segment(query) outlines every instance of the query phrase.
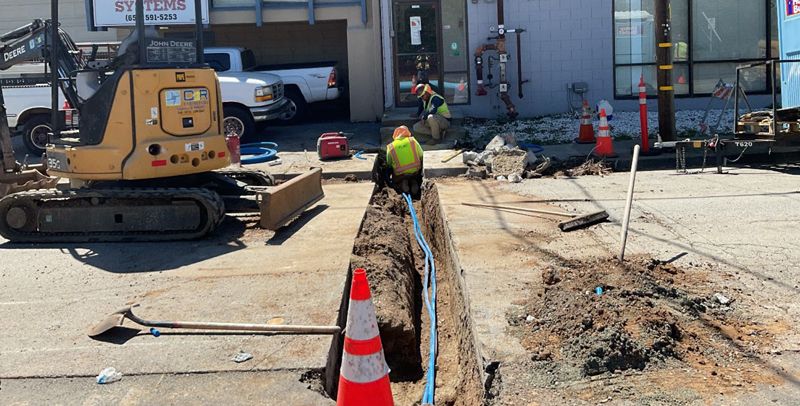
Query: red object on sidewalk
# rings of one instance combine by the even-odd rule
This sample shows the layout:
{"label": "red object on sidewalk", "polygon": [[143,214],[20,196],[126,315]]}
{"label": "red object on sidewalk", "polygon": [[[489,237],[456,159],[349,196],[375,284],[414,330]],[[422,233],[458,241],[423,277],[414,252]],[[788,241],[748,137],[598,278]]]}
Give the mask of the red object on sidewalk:
{"label": "red object on sidewalk", "polygon": [[229,151],[231,164],[234,165],[240,165],[241,163],[240,141],[240,137],[237,133],[226,135],[226,141],[227,147]]}
{"label": "red object on sidewalk", "polygon": [[596,146],[594,151],[594,155],[605,158],[608,157],[616,157],[613,148],[612,140],[610,136],[610,129],[606,114],[605,109],[600,109],[600,122]]}
{"label": "red object on sidewalk", "polygon": [[376,315],[365,270],[360,268],[354,271],[353,275],[348,308],[348,317],[345,331],[344,348],[341,366],[337,399],[337,406],[394,406],[388,373],[389,369],[385,361]]}
{"label": "red object on sidewalk", "polygon": [[317,146],[317,150],[319,157],[322,160],[350,157],[350,151],[347,138],[340,132],[329,132],[321,135],[318,139]]}
{"label": "red object on sidewalk", "polygon": [[642,153],[646,154],[649,153],[649,137],[647,113],[646,87],[643,76],[640,77],[639,88],[639,104],[641,132],[641,145]]}
{"label": "red object on sidewalk", "polygon": [[582,107],[582,113],[580,121],[579,137],[577,138],[576,143],[583,144],[596,142],[593,125],[591,119],[591,111],[589,106],[588,101],[584,100]]}

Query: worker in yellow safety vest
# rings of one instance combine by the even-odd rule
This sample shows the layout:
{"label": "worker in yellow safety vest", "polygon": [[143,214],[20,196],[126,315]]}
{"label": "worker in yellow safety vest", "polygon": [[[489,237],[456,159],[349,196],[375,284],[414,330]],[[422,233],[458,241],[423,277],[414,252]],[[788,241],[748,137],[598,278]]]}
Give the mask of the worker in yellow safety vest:
{"label": "worker in yellow safety vest", "polygon": [[418,99],[418,107],[417,116],[420,120],[413,126],[414,134],[430,135],[432,138],[427,143],[431,145],[439,144],[442,138],[442,132],[450,127],[451,114],[444,97],[434,92],[429,84],[418,84],[415,89],[415,93]]}
{"label": "worker in yellow safety vest", "polygon": [[412,135],[407,126],[401,126],[396,128],[393,134],[393,141],[387,145],[386,164],[388,174],[395,188],[404,193],[410,193],[415,196],[419,193],[423,164],[423,151],[419,143]]}

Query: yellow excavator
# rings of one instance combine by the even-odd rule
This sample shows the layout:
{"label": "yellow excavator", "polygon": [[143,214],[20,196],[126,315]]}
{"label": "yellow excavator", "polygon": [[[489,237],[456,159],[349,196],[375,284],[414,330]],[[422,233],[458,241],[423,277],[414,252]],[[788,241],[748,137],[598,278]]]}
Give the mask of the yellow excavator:
{"label": "yellow excavator", "polygon": [[[43,160],[47,171],[23,171],[13,157],[0,87],[0,148],[4,157],[0,182],[7,195],[0,200],[0,235],[13,242],[150,241],[200,238],[213,231],[222,221],[226,212],[260,212],[262,227],[276,230],[322,198],[321,170],[315,169],[275,187],[271,176],[259,171],[229,168],[230,158],[222,125],[222,105],[219,85],[214,70],[203,64],[202,23],[199,0],[195,0],[195,39],[168,41],[150,35],[155,30],[145,30],[143,0],[136,0],[136,28],[121,45],[117,57],[103,66],[94,66],[83,61],[70,37],[58,27],[57,0],[53,0],[52,20],[34,22],[0,37],[0,54],[9,56],[1,67],[43,56],[48,60],[53,88],[53,131]],[[57,85],[66,99],[80,113],[80,129],[60,132]],[[70,188],[63,190],[53,188],[54,178],[70,179]]]}

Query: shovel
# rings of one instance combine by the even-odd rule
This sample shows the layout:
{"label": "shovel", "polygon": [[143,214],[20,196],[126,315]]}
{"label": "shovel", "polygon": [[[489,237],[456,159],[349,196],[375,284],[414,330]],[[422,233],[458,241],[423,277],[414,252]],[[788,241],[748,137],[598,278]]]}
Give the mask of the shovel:
{"label": "shovel", "polygon": [[164,321],[155,321],[143,319],[135,315],[132,310],[132,306],[126,306],[109,315],[89,330],[88,335],[93,338],[122,325],[126,318],[137,324],[148,327],[153,327],[183,329],[214,330],[263,332],[293,334],[339,334],[341,330],[339,326],[317,326],[256,324],[242,323],[204,322]]}
{"label": "shovel", "polygon": [[605,221],[610,215],[604,210],[592,213],[580,215],[555,211],[509,206],[494,205],[475,203],[462,203],[463,205],[475,207],[480,207],[507,210],[512,210],[542,214],[546,214],[567,217],[572,219],[560,222],[558,226],[560,230],[566,232],[585,227]]}

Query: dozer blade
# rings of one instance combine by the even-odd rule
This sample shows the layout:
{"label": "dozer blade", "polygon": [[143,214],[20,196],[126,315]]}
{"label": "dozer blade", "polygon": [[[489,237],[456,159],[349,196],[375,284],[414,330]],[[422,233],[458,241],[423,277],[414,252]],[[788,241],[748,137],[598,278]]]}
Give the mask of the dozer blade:
{"label": "dozer blade", "polygon": [[9,173],[0,173],[0,198],[10,194],[29,190],[44,189],[54,189],[60,178],[47,176],[36,170],[24,170],[24,171]]}
{"label": "dozer blade", "polygon": [[324,197],[321,181],[322,168],[315,168],[280,185],[258,193],[258,197],[261,213],[260,226],[269,230],[276,230],[286,225],[299,215]]}

